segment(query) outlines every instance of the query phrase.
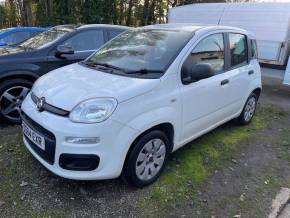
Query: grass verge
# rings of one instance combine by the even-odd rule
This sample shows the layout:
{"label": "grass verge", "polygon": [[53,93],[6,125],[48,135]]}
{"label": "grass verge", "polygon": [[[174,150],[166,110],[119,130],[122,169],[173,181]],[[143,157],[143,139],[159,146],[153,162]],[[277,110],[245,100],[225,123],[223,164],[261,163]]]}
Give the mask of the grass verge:
{"label": "grass verge", "polygon": [[166,169],[159,180],[150,188],[148,193],[139,201],[141,208],[154,208],[153,210],[158,211],[165,210],[169,207],[174,207],[186,200],[193,198],[196,188],[215,170],[222,168],[224,161],[232,158],[232,154],[239,149],[242,142],[251,138],[259,131],[267,127],[273,119],[283,116],[283,112],[270,106],[260,106],[251,124],[247,126],[239,126],[232,122],[226,124],[213,131],[190,143],[183,148],[174,153]]}

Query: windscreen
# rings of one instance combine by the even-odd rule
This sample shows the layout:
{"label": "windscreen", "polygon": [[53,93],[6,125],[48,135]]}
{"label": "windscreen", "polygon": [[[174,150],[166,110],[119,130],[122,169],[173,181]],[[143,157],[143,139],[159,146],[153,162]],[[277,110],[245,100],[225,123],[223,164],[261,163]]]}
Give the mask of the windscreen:
{"label": "windscreen", "polygon": [[172,30],[148,29],[137,29],[128,31],[120,35],[108,43],[87,60],[86,62],[105,65],[115,68],[123,69],[125,72],[136,73],[144,72],[149,73],[164,73],[166,69],[172,61],[179,53],[193,35],[192,32]]}

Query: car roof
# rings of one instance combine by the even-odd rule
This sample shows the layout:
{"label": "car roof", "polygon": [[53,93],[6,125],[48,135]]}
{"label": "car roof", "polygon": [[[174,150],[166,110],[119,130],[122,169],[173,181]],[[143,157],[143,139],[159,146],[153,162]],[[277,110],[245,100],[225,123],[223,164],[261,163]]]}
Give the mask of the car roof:
{"label": "car roof", "polygon": [[207,25],[203,24],[185,23],[170,23],[168,24],[163,24],[151,25],[143,27],[143,28],[148,29],[158,29],[163,30],[161,29],[168,30],[175,30],[184,31],[195,32],[201,30],[231,30],[237,32],[242,32],[246,33],[246,31],[242,29],[234,27],[217,25]]}
{"label": "car roof", "polygon": [[189,25],[176,23],[171,23],[169,24],[161,24],[151,25],[142,27],[140,28],[148,29],[152,29],[169,30],[174,30],[185,31],[194,32],[199,29],[203,27],[199,25],[192,25],[194,24]]}
{"label": "car roof", "polygon": [[13,27],[5,29],[5,32],[11,31],[16,32],[24,30],[31,31],[46,31],[47,29],[48,28],[34,27]]}
{"label": "car roof", "polygon": [[70,24],[66,25],[60,25],[52,27],[51,29],[56,29],[70,31],[70,32],[73,31],[81,29],[92,28],[110,28],[115,29],[126,30],[130,29],[130,27],[118,25],[102,24],[90,24],[86,25],[78,24]]}
{"label": "car roof", "polygon": [[100,27],[107,28],[120,29],[127,30],[131,28],[127,26],[118,25],[106,24],[88,24],[86,25],[82,25],[78,27],[78,29],[89,28],[98,28],[96,27],[102,28]]}

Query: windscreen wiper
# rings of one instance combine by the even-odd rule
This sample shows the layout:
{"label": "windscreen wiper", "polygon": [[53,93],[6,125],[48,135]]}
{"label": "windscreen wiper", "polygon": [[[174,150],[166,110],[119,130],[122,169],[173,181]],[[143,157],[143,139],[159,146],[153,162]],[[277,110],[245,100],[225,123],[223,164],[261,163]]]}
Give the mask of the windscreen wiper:
{"label": "windscreen wiper", "polygon": [[107,69],[119,70],[120,71],[126,72],[127,71],[123,69],[106,63],[101,63],[89,61],[83,61],[82,63],[88,66],[93,67],[105,67]]}
{"label": "windscreen wiper", "polygon": [[86,61],[82,61],[79,63],[81,63],[88,66],[92,67],[96,67],[97,66],[94,62]]}
{"label": "windscreen wiper", "polygon": [[124,69],[118,67],[105,63],[100,63],[96,62],[95,65],[98,66],[103,66],[104,67],[113,69],[118,70],[124,71]]}
{"label": "windscreen wiper", "polygon": [[138,70],[128,71],[127,74],[147,74],[152,73],[156,74],[154,73],[159,74],[163,74],[164,72],[160,70],[152,70],[144,69],[140,69]]}

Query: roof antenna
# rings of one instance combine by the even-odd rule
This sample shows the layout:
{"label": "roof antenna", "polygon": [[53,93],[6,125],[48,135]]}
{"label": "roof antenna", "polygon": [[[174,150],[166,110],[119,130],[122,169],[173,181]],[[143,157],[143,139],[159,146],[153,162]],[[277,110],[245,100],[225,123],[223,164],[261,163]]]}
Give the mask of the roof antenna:
{"label": "roof antenna", "polygon": [[224,7],[220,17],[218,21],[218,25],[220,25],[220,23],[226,8],[225,4]]}

